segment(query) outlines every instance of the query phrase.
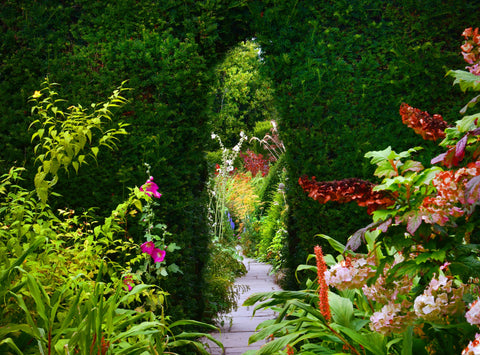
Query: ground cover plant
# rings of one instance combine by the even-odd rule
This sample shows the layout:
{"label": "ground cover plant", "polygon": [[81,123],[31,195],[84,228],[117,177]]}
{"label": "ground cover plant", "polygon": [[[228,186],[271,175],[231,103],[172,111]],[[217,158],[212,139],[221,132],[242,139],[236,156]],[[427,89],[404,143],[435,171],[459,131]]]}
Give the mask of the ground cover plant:
{"label": "ground cover plant", "polygon": [[[474,111],[478,96],[474,96],[461,111],[464,116],[451,125],[444,121],[441,115],[433,115],[404,103],[399,110],[402,121],[427,140],[439,141],[443,152],[431,159],[430,166],[426,167],[415,158],[423,148],[416,147],[397,153],[390,147],[383,150],[369,152],[365,155],[375,167],[375,174],[380,180],[379,184],[352,178],[336,181],[322,181],[301,177],[298,182],[310,197],[324,205],[336,201],[343,203],[354,202],[368,209],[372,219],[371,223],[353,234],[345,245],[326,235],[319,235],[325,244],[337,251],[337,255],[324,254],[322,247],[316,246],[307,261],[316,260],[315,264],[308,263],[299,267],[296,274],[303,279],[305,287],[299,291],[270,292],[251,296],[244,305],[256,305],[255,309],[272,308],[279,312],[278,319],[264,322],[259,328],[259,332],[251,337],[251,342],[269,337],[273,340],[261,349],[257,354],[474,354],[479,351],[478,326],[479,273],[480,267],[478,219],[479,189],[479,113]],[[466,42],[461,47],[468,65],[465,70],[452,70],[447,73],[462,90],[468,92],[480,90],[480,80],[478,74],[480,36],[477,29],[467,28],[463,33]],[[314,277],[307,276],[312,270]]]}
{"label": "ground cover plant", "polygon": [[[35,190],[30,191],[18,185],[25,168],[13,167],[0,177],[0,315],[0,352],[8,354],[67,354],[71,353],[126,354],[158,354],[191,351],[209,354],[197,339],[209,335],[195,331],[185,331],[185,326],[214,330],[213,326],[191,320],[172,321],[165,308],[168,295],[157,285],[171,273],[181,271],[175,264],[167,263],[168,254],[172,254],[179,248],[174,244],[165,242],[166,231],[164,225],[153,225],[152,201],[161,197],[158,186],[151,175],[141,187],[132,188],[126,201],[118,205],[104,221],[98,221],[87,212],[80,215],[69,209],[54,211],[49,204],[50,197],[54,195],[60,169],[77,173],[94,160],[102,148],[114,149],[118,136],[126,134],[125,125],[118,122],[116,128],[105,129],[113,118],[114,110],[125,105],[126,101],[122,94],[126,89],[121,86],[104,102],[91,105],[88,109],[77,105],[69,105],[58,97],[55,84],[47,80],[41,90],[35,91],[32,97],[32,141],[39,141],[34,149],[38,167],[34,181]],[[144,240],[141,245],[132,240],[125,226],[127,215],[141,214],[145,229]]]}

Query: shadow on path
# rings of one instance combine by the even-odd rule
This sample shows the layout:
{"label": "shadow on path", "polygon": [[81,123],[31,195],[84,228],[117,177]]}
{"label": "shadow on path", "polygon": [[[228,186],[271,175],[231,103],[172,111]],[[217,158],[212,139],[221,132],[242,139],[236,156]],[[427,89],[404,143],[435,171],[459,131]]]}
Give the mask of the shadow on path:
{"label": "shadow on path", "polygon": [[222,353],[221,349],[213,343],[209,342],[210,350],[211,355],[240,355],[249,350],[258,350],[265,342],[257,342],[248,346],[248,338],[254,333],[258,324],[268,319],[274,319],[275,315],[273,311],[257,311],[253,318],[253,307],[242,306],[243,302],[251,295],[255,293],[279,290],[281,289],[274,281],[274,276],[270,275],[271,266],[249,258],[244,258],[243,262],[248,270],[246,275],[236,280],[235,284],[242,286],[237,310],[225,315],[226,321],[224,325],[220,328],[220,332],[211,334],[222,342],[226,351]]}

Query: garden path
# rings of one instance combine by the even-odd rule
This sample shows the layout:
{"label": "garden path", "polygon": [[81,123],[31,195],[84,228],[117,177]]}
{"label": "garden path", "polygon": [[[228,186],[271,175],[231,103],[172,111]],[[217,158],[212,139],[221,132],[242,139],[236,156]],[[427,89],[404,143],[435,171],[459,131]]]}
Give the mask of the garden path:
{"label": "garden path", "polygon": [[280,290],[280,287],[275,283],[274,276],[270,275],[271,266],[249,258],[244,258],[243,262],[247,270],[247,274],[236,280],[235,284],[241,286],[240,296],[237,303],[238,309],[225,316],[225,324],[220,327],[220,332],[211,334],[223,343],[225,349],[225,353],[215,344],[211,342],[206,342],[210,347],[210,355],[241,355],[248,351],[253,353],[266,343],[264,341],[248,345],[248,339],[254,333],[257,325],[266,320],[275,318],[274,311],[257,311],[253,318],[253,307],[243,306],[243,302],[251,295],[255,293]]}

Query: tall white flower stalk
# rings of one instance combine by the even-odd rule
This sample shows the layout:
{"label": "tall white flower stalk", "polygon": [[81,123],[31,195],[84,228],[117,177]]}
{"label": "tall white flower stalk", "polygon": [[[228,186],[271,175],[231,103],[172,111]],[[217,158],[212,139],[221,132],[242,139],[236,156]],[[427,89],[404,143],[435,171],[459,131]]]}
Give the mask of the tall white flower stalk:
{"label": "tall white flower stalk", "polygon": [[240,139],[234,147],[230,149],[224,146],[220,137],[214,133],[210,134],[212,139],[217,140],[222,150],[222,164],[217,166],[215,174],[212,180],[212,187],[209,206],[211,229],[213,236],[213,240],[223,242],[225,241],[225,231],[224,229],[226,216],[228,211],[226,206],[228,189],[227,187],[234,170],[234,163],[240,151],[242,145],[247,138],[243,130],[240,134]]}

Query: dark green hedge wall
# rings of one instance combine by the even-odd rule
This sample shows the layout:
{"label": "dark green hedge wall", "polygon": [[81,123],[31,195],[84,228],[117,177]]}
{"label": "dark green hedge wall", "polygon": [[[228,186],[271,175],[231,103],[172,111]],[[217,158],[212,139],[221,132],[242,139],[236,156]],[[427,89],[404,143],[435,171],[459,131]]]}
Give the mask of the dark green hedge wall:
{"label": "dark green hedge wall", "polygon": [[[100,213],[106,213],[123,197],[126,187],[142,184],[146,179],[143,163],[148,162],[163,194],[158,213],[183,249],[174,260],[184,271],[183,276],[169,278],[164,288],[172,293],[171,306],[178,316],[201,318],[204,301],[202,272],[208,240],[204,216],[206,166],[202,151],[209,139],[206,110],[210,100],[205,94],[211,82],[211,69],[232,45],[255,34],[262,51],[266,76],[272,79],[276,95],[276,106],[281,116],[280,131],[287,148],[288,183],[290,268],[302,263],[318,241],[313,236],[320,232],[342,240],[368,221],[367,212],[355,206],[320,205],[305,196],[296,182],[304,173],[323,181],[351,177],[370,178],[372,170],[362,155],[369,150],[383,149],[390,144],[397,151],[419,144],[419,137],[400,123],[398,108],[403,101],[432,113],[439,113],[452,123],[465,99],[444,77],[446,69],[465,66],[459,54],[460,35],[465,27],[477,26],[478,8],[475,2],[430,0],[288,1],[284,0],[150,1],[119,0],[114,2],[75,0],[32,2],[5,0],[0,3],[0,143],[0,167],[4,169],[13,163],[31,165],[31,147],[27,130],[29,121],[27,100],[46,75],[62,85],[60,93],[74,103],[88,104],[106,96],[123,80],[129,80],[131,102],[122,114],[122,119],[130,123],[130,135],[120,143],[118,152],[101,154],[98,165],[92,164],[86,175],[72,176],[58,188],[67,198],[53,202],[63,207],[68,199],[76,209],[97,204]],[[434,145],[427,145],[426,161],[433,153]]]}
{"label": "dark green hedge wall", "polygon": [[432,113],[439,113],[451,122],[456,120],[458,110],[465,101],[463,94],[445,77],[446,70],[465,66],[459,52],[464,27],[478,26],[478,4],[462,1],[385,1],[373,0],[343,1],[267,1],[255,2],[252,8],[252,14],[265,62],[265,73],[272,79],[276,93],[276,106],[280,113],[280,131],[287,148],[289,218],[288,223],[290,254],[289,266],[294,269],[320,241],[313,236],[318,233],[327,234],[343,242],[348,236],[368,222],[366,211],[353,205],[340,205],[332,203],[322,206],[305,196],[298,185],[298,178],[303,175],[316,176],[318,181],[355,177],[371,179],[373,170],[363,156],[367,151],[383,149],[391,145],[396,152],[421,144],[426,146],[425,161],[433,154],[434,145],[424,142],[402,123],[398,112],[400,103],[404,102]]}
{"label": "dark green hedge wall", "polygon": [[33,172],[28,127],[30,120],[27,101],[48,74],[52,82],[60,83],[59,96],[85,106],[107,96],[123,81],[128,79],[130,103],[117,118],[129,123],[129,135],[119,142],[119,151],[100,153],[97,165],[93,162],[77,176],[64,176],[55,189],[65,197],[50,202],[57,206],[78,209],[97,205],[99,215],[107,215],[128,192],[127,188],[143,184],[147,178],[143,162],[152,165],[151,171],[163,195],[156,213],[160,221],[166,223],[173,240],[183,249],[169,256],[168,262],[174,262],[184,271],[182,275],[176,274],[161,282],[161,287],[170,293],[168,314],[181,318],[201,318],[206,300],[203,295],[203,267],[208,258],[207,249],[209,238],[205,222],[206,193],[204,184],[207,174],[204,153],[205,144],[210,141],[206,110],[210,99],[206,94],[211,84],[211,69],[234,44],[246,38],[244,1],[147,1],[119,0],[114,2],[78,0],[59,1],[1,1],[0,6],[1,53],[0,78],[0,166],[3,170],[12,164],[25,165]]}

